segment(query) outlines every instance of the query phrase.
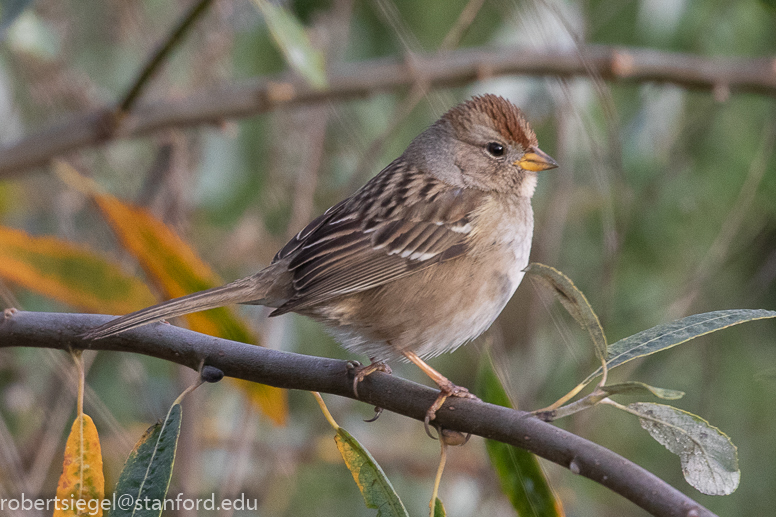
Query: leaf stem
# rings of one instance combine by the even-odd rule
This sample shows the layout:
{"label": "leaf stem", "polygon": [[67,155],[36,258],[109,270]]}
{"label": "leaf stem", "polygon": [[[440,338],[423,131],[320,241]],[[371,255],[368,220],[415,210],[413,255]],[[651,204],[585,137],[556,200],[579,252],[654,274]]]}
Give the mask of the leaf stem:
{"label": "leaf stem", "polygon": [[319,392],[315,391],[310,392],[315,398],[319,405],[326,419],[329,423],[335,430],[339,430],[340,426],[336,422],[328,409]]}
{"label": "leaf stem", "polygon": [[77,349],[71,349],[70,353],[76,365],[78,372],[77,410],[77,414],[80,419],[84,415],[83,404],[85,388],[85,370],[82,357],[83,350]]}
{"label": "leaf stem", "polygon": [[440,435],[439,443],[441,447],[440,460],[436,475],[431,499],[429,504],[430,512],[430,517],[434,517],[437,497],[438,499],[438,492],[446,462],[446,455],[447,445]]}

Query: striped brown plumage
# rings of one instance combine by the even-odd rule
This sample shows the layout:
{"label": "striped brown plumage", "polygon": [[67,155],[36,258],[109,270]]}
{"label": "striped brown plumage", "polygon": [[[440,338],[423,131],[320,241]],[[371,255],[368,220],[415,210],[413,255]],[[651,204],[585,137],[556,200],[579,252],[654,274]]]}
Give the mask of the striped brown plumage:
{"label": "striped brown plumage", "polygon": [[[365,354],[376,362],[405,357],[420,367],[441,387],[441,394],[426,416],[429,421],[448,395],[468,396],[468,391],[454,385],[420,359],[453,350],[486,330],[504,307],[523,277],[523,268],[527,265],[533,231],[533,215],[530,201],[536,185],[537,172],[557,166],[553,160],[539,149],[536,138],[521,111],[507,100],[493,95],[482,95],[455,107],[412,141],[404,153],[355,193],[308,224],[278,252],[270,265],[254,275],[217,288],[171,300],[119,318],[89,332],[86,338],[99,339],[162,319],[232,303],[259,304],[275,308],[273,316],[295,311],[324,323],[347,349]],[[370,365],[355,377],[355,384],[378,367]]]}

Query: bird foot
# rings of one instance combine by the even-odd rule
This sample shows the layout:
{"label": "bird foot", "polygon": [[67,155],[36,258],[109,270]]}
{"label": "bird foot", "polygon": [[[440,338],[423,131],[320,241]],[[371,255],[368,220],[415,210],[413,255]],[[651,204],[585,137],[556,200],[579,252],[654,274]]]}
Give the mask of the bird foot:
{"label": "bird foot", "polygon": [[430,424],[436,417],[436,413],[442,406],[447,399],[451,397],[479,400],[479,398],[469,392],[467,388],[453,384],[453,383],[444,377],[444,382],[439,382],[440,393],[432,405],[427,411],[424,420],[424,425],[427,435],[433,439],[438,439],[430,432]]}
{"label": "bird foot", "polygon": [[373,362],[367,366],[363,366],[354,361],[348,364],[350,365],[354,371],[353,390],[355,396],[359,399],[358,390],[358,384],[364,380],[369,375],[377,371],[380,371],[388,374],[392,374],[392,370],[386,363],[378,361],[377,362]]}
{"label": "bird foot", "polygon": [[[359,398],[358,391],[358,384],[364,380],[369,375],[377,371],[381,371],[390,375],[392,372],[391,368],[385,363],[380,361],[374,362],[367,366],[363,366],[356,361],[350,361],[347,368],[355,372],[353,384],[353,391],[356,398]],[[383,408],[375,407],[375,414],[372,418],[363,420],[368,423],[376,421],[383,412]]]}

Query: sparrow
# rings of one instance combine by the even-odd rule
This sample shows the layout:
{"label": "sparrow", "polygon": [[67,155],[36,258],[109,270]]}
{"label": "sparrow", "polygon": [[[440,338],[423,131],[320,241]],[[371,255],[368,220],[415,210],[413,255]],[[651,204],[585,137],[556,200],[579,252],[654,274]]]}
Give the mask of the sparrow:
{"label": "sparrow", "polygon": [[540,171],[557,167],[557,163],[538,147],[537,138],[520,109],[502,97],[489,94],[477,96],[453,108],[413,140],[402,154],[351,196],[333,206],[294,236],[276,255],[269,266],[253,275],[218,287],[178,298],[120,317],[85,334],[87,339],[100,339],[155,321],[235,303],[274,307],[271,317],[293,312],[321,321],[347,350],[367,355],[372,363],[358,370],[353,389],[371,372],[388,369],[386,363],[403,357],[420,367],[440,388],[440,394],[426,414],[426,428],[448,396],[476,398],[465,388],[457,386],[422,360],[453,350],[474,339],[491,326],[519,285],[528,262],[534,225],[531,201]]}

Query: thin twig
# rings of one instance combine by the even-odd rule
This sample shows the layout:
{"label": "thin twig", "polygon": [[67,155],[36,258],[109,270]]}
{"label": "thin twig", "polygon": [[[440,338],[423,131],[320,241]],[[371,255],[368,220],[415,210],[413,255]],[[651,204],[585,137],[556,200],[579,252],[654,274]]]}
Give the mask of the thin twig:
{"label": "thin twig", "polygon": [[451,50],[457,47],[464,35],[471,25],[484,4],[485,0],[470,0],[461,12],[453,27],[449,30],[440,46],[440,50]]}
{"label": "thin twig", "polygon": [[170,33],[164,41],[149,58],[139,74],[118,104],[116,113],[120,116],[130,112],[150,80],[159,70],[161,66],[186,33],[200,16],[205,13],[213,0],[200,0],[195,4],[181,18],[176,26]]}

